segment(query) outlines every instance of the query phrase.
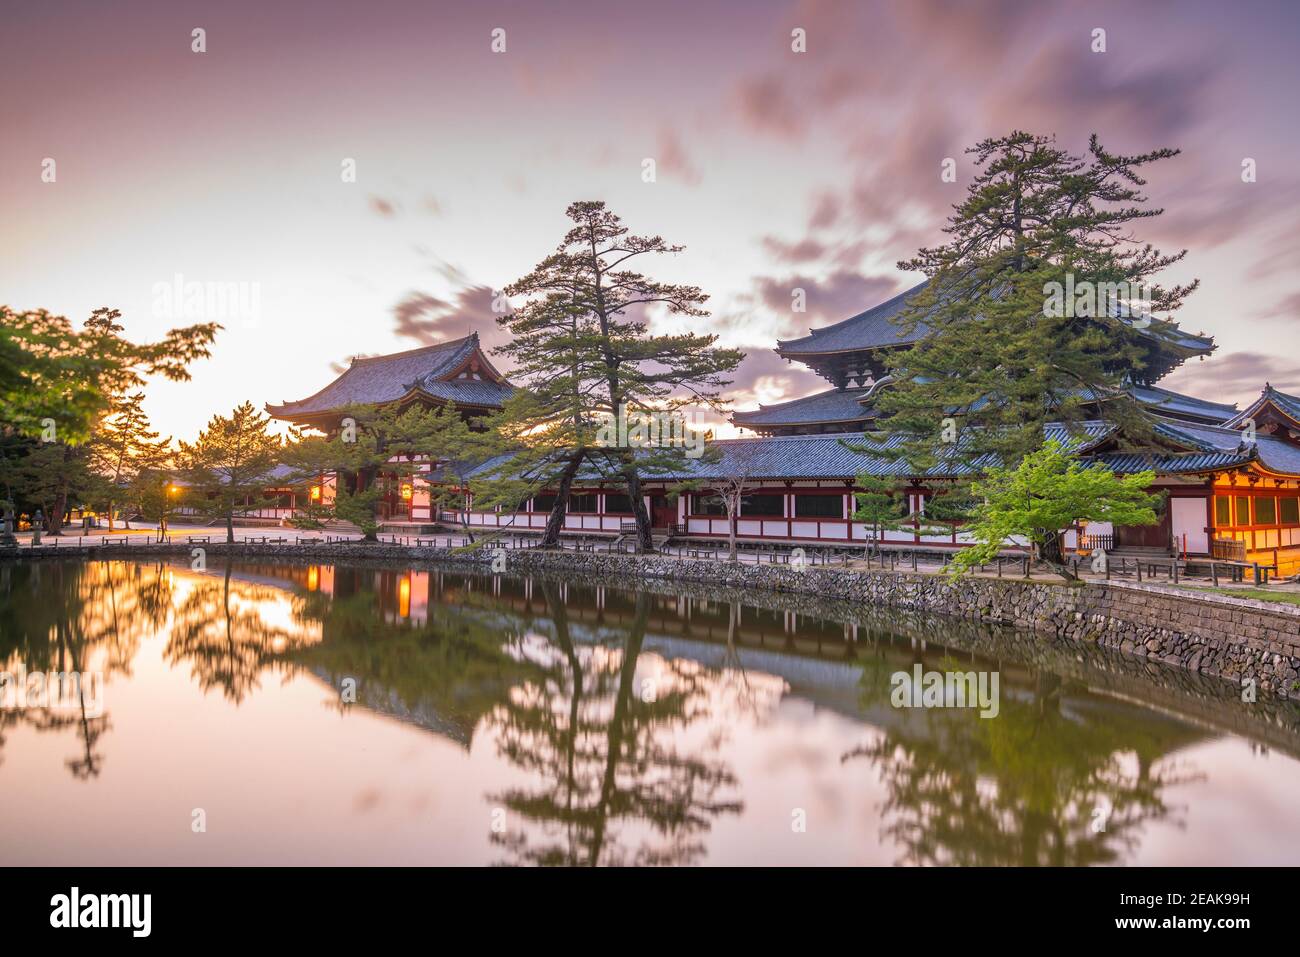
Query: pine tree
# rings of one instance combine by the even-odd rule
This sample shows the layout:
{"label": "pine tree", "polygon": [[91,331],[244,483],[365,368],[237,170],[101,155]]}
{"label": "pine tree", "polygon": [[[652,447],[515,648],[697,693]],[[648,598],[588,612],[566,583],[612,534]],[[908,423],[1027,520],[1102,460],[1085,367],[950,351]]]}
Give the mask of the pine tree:
{"label": "pine tree", "polygon": [[914,528],[909,512],[906,497],[896,479],[882,478],[865,473],[859,475],[856,480],[854,521],[864,523],[870,532],[867,555],[874,550],[878,555],[885,531],[910,530]]}
{"label": "pine tree", "polygon": [[[107,415],[95,429],[88,446],[91,468],[105,480],[101,496],[108,514],[110,532],[113,526],[115,508],[130,499],[130,488],[139,474],[147,470],[159,470],[167,464],[171,454],[171,439],[159,439],[159,434],[151,429],[148,417],[142,407],[144,392],[136,392],[130,395],[115,398]],[[124,517],[124,523],[129,529],[129,512]]]}
{"label": "pine tree", "polygon": [[355,405],[342,410],[344,426],[329,436],[296,434],[284,452],[284,461],[293,467],[298,480],[313,481],[323,474],[336,475],[333,515],[360,528],[366,541],[376,541],[380,521],[377,506],[390,481],[403,484],[426,472],[439,455],[451,453],[454,438],[470,431],[454,408],[429,409],[416,404],[404,408],[393,406]]}
{"label": "pine tree", "polygon": [[516,417],[506,431],[526,435],[541,429],[547,441],[533,444],[535,475],[555,481],[558,493],[542,544],[556,544],[572,484],[586,462],[598,477],[614,477],[625,486],[633,506],[640,550],[652,550],[650,517],[643,501],[642,478],[679,471],[686,449],[659,441],[644,445],[611,446],[599,436],[603,424],[678,416],[688,407],[702,405],[721,411],[721,391],[744,356],[739,350],[717,348],[715,335],[649,333],[648,311],[659,310],[670,316],[704,317],[707,297],[697,286],[660,283],[628,267],[641,257],[675,254],[684,249],[657,237],[634,236],[602,202],[577,202],[565,210],[573,225],[556,249],[528,274],[505,288],[506,295],[524,297],[516,311],[498,320],[515,338],[497,351],[513,360],[516,376],[535,396],[508,406]]}
{"label": "pine tree", "polygon": [[260,494],[267,486],[283,452],[281,440],[267,431],[268,418],[255,410],[250,402],[245,402],[235,409],[230,416],[214,416],[193,444],[181,442],[178,458],[188,484],[191,502],[199,511],[225,520],[228,542],[234,543],[233,520],[235,515],[259,506],[246,504],[248,499]]}
{"label": "pine tree", "polygon": [[44,528],[51,534],[61,534],[63,512],[68,501],[77,501],[94,494],[99,488],[97,477],[88,467],[88,458],[85,448],[60,442],[34,443],[17,463],[16,472],[17,497],[30,516],[39,508],[44,518]]}
{"label": "pine tree", "polygon": [[[944,229],[951,239],[897,265],[925,273],[930,281],[909,303],[899,321],[903,330],[927,333],[914,345],[889,359],[892,382],[879,396],[880,432],[904,438],[887,455],[905,460],[918,476],[942,461],[1013,463],[1044,445],[1044,425],[1060,421],[1074,430],[1085,416],[1099,413],[1117,427],[1120,441],[1135,449],[1158,444],[1146,413],[1127,388],[1160,372],[1153,364],[1154,350],[1167,347],[1172,324],[1153,315],[1176,310],[1198,283],[1161,287],[1153,277],[1187,252],[1168,255],[1130,238],[1130,226],[1163,212],[1146,206],[1141,169],[1178,153],[1167,148],[1132,156],[1109,154],[1093,135],[1085,159],[1056,147],[1052,138],[1017,131],[970,148],[980,171]],[[1059,290],[1088,290],[1093,295],[1064,302]]]}

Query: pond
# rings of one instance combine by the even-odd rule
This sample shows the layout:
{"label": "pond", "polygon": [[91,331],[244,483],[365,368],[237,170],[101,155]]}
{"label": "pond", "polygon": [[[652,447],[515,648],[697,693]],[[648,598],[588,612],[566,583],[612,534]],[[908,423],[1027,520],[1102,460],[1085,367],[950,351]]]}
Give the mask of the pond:
{"label": "pond", "polygon": [[[1300,714],[1295,704],[1268,698],[1244,703],[1233,686],[1151,663],[1004,630],[774,595],[736,594],[671,583],[619,584],[495,576],[432,566],[248,564],[193,570],[186,563],[51,561],[0,566],[0,864],[1043,864],[1294,864],[1300,851]],[[931,672],[994,675],[995,707],[981,710],[941,696],[925,707],[901,707],[898,688]],[[81,675],[79,683],[30,681],[37,674]]]}

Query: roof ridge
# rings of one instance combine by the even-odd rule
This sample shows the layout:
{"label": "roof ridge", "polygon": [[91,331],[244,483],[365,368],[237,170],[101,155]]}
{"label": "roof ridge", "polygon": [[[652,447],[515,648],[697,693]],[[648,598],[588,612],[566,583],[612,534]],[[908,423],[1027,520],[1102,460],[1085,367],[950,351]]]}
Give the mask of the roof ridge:
{"label": "roof ridge", "polygon": [[[845,432],[794,434],[796,435],[742,436],[711,440],[716,443],[742,441],[774,441],[801,440],[805,441],[849,436],[861,439],[867,439],[866,430],[854,430]],[[1073,424],[1081,428],[1104,426],[1109,430],[1115,429],[1114,424],[1102,419],[1087,419]],[[1043,423],[1044,429],[1057,428],[1068,430],[1070,423],[1057,421]]]}
{"label": "roof ridge", "polygon": [[918,291],[931,281],[927,278],[913,286],[898,293],[888,299],[837,322],[814,329],[810,328],[807,334],[790,340],[777,339],[777,351],[785,345],[820,335],[844,326],[866,316]]}
{"label": "roof ridge", "polygon": [[368,364],[390,359],[437,351],[443,351],[462,346],[471,340],[477,341],[478,337],[477,331],[460,338],[393,353],[363,357],[353,357],[352,365]]}
{"label": "roof ridge", "polygon": [[1137,388],[1143,388],[1169,395],[1192,400],[1199,403],[1238,411],[1237,402],[1221,402],[1204,399],[1188,393],[1183,393],[1158,385],[1153,384],[1142,386],[1133,386]]}
{"label": "roof ridge", "polygon": [[835,393],[867,392],[871,387],[841,387],[831,386],[830,388],[792,399],[788,399],[769,405],[759,403],[757,409],[746,412],[736,412],[735,415],[742,415],[755,414],[762,411],[768,411],[811,399]]}

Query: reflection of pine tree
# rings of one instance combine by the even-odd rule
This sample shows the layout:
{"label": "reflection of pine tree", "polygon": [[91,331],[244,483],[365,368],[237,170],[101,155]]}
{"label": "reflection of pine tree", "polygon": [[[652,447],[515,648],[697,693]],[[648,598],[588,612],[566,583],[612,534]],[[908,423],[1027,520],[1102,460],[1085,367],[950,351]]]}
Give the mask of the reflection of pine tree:
{"label": "reflection of pine tree", "polygon": [[919,725],[884,732],[875,742],[849,753],[845,758],[866,757],[878,768],[889,793],[882,806],[882,833],[903,848],[899,863],[918,865],[1087,865],[1121,863],[1138,845],[1144,827],[1171,815],[1163,790],[1197,777],[1157,759],[1182,741],[1170,741],[1178,726],[1135,721],[1124,706],[1062,709],[1063,681],[1054,675],[1036,672],[1029,695],[1007,693],[1005,669],[999,716],[983,720],[975,710],[948,708],[917,709]]}
{"label": "reflection of pine tree", "polygon": [[[648,604],[645,594],[637,595],[636,612],[619,655],[604,647],[578,649],[572,638],[564,605],[550,585],[542,583],[554,629],[553,643],[538,656],[547,676],[521,688],[490,717],[501,754],[519,768],[534,773],[543,783],[538,788],[515,787],[488,799],[510,811],[505,832],[492,838],[508,852],[509,862],[557,865],[637,864],[684,864],[698,861],[705,851],[701,837],[719,814],[740,812],[741,803],[725,795],[736,784],[733,773],[722,762],[679,753],[674,745],[681,731],[705,714],[706,678],[694,670],[665,663],[666,672],[657,678],[653,695],[636,693],[636,670],[645,635]],[[628,836],[624,847],[625,830],[646,832]]]}
{"label": "reflection of pine tree", "polygon": [[186,661],[191,664],[191,672],[204,692],[219,686],[226,698],[237,704],[259,686],[261,674],[289,648],[300,642],[302,634],[264,621],[262,603],[284,599],[284,593],[276,588],[238,581],[233,583],[229,563],[221,579],[199,579],[176,611],[164,656],[171,665]]}
{"label": "reflection of pine tree", "polygon": [[[171,580],[162,567],[116,562],[57,562],[7,565],[0,570],[0,661],[14,667],[19,661],[30,671],[65,673],[102,672],[105,682],[112,674],[128,674],[142,636],[158,629],[166,620],[171,602]],[[81,754],[66,761],[75,777],[87,778],[99,775],[103,756],[96,749],[97,742],[110,727],[108,715],[88,716],[83,686],[78,711],[72,714],[40,707],[3,713],[0,730],[23,723],[45,733],[73,729],[81,743]],[[0,733],[0,750],[5,739]]]}

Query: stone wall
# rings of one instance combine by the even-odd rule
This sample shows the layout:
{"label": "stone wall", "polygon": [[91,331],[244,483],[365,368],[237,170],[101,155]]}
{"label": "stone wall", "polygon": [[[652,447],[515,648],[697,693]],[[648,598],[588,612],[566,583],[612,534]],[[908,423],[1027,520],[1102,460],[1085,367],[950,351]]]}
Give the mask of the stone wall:
{"label": "stone wall", "polygon": [[[942,614],[966,620],[1003,623],[1055,638],[1089,643],[1235,682],[1253,679],[1260,690],[1300,698],[1300,608],[1168,587],[1114,582],[1075,584],[975,577],[951,580],[944,576],[812,566],[756,565],[666,557],[506,549],[503,556],[508,573],[555,572],[622,583],[642,579],[691,582],[746,591],[762,590],[793,593],[910,611]],[[294,545],[219,544],[203,546],[206,557],[327,561],[383,561],[491,564],[495,552],[355,543]],[[195,545],[125,545],[8,549],[7,556],[36,557],[142,558],[168,556],[190,559]]]}

